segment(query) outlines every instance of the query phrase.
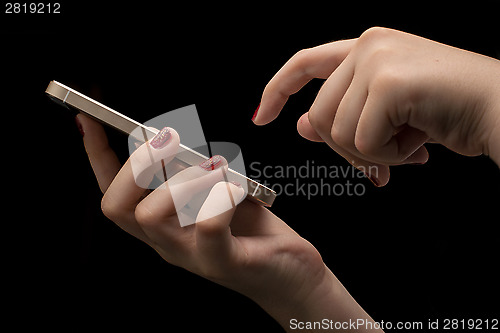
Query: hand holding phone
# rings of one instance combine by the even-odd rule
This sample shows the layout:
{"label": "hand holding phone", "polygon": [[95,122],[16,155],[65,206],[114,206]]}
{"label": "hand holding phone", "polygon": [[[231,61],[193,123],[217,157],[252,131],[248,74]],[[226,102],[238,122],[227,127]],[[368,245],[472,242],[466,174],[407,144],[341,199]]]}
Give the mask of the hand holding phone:
{"label": "hand holding phone", "polygon": [[[68,87],[56,81],[51,81],[46,90],[47,96],[57,103],[69,109],[74,109],[87,115],[99,121],[117,129],[133,137],[140,142],[145,142],[150,140],[158,134],[159,130],[148,127]],[[229,181],[241,184],[247,189],[247,194],[246,198],[264,206],[271,206],[276,196],[275,192],[269,188],[229,168],[228,167],[227,177]],[[209,158],[179,142],[179,149],[176,155],[169,164],[169,168],[182,169],[195,165],[200,165]],[[163,168],[165,176],[168,172]]]}

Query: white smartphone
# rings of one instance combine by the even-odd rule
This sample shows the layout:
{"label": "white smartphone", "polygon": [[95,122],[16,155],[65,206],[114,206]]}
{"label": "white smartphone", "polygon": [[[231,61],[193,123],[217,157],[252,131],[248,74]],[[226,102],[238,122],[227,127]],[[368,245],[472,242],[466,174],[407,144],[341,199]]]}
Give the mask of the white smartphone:
{"label": "white smartphone", "polygon": [[[127,134],[132,136],[139,141],[144,142],[156,135],[158,131],[148,127],[84,95],[71,88],[64,85],[56,81],[51,81],[48,86],[45,92],[50,99],[59,104],[67,108],[71,108],[83,113],[103,123],[111,126]],[[247,195],[247,199],[268,207],[272,205],[276,197],[275,191],[231,169],[228,169],[228,180],[247,185],[248,190]],[[175,163],[183,168],[199,164],[206,160],[208,157],[180,143],[179,152],[171,163]],[[142,131],[137,131],[138,127]]]}

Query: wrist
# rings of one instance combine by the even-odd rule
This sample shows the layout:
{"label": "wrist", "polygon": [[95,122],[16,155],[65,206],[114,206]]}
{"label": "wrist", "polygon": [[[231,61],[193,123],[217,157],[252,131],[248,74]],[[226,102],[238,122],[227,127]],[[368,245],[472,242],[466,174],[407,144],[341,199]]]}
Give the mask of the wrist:
{"label": "wrist", "polygon": [[[266,312],[270,314],[287,332],[293,332],[303,329],[309,332],[334,330],[334,325],[338,322],[344,323],[355,322],[360,319],[373,322],[369,316],[358,304],[351,296],[331,271],[325,265],[325,270],[323,275],[318,284],[298,293],[292,297],[286,298],[287,302],[277,302],[265,304],[260,304]],[[315,325],[316,322],[316,326],[312,330],[306,325]],[[371,332],[377,332],[382,330],[368,330]],[[343,327],[342,331],[347,331]]]}
{"label": "wrist", "polygon": [[497,165],[500,169],[500,115],[499,117],[495,127],[493,130],[491,135],[489,139],[489,145],[488,152],[490,156],[490,157]]}
{"label": "wrist", "polygon": [[500,167],[500,91],[497,91],[489,106],[489,111],[490,116],[488,120],[492,126],[491,131],[489,135],[486,150],[485,148],[486,152],[495,163]]}
{"label": "wrist", "polygon": [[487,107],[487,117],[486,121],[490,124],[490,133],[484,151],[500,168],[500,91],[498,88],[500,85],[500,63],[497,59],[495,68],[496,72],[494,73],[492,82],[488,82],[491,89],[490,90]]}

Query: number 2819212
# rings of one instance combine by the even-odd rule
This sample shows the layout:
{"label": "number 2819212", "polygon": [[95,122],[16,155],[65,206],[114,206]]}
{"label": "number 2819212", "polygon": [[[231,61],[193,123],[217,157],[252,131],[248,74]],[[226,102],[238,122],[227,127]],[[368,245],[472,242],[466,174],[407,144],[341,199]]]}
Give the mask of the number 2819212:
{"label": "number 2819212", "polygon": [[60,3],[34,3],[36,2],[30,3],[20,3],[14,2],[16,3],[7,2],[9,3],[5,3],[5,14],[59,14],[61,9]]}

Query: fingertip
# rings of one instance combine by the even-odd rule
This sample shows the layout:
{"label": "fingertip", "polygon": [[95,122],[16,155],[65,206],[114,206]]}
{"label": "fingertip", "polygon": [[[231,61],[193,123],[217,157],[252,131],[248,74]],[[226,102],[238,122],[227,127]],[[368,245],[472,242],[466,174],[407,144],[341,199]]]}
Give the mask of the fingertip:
{"label": "fingertip", "polygon": [[367,167],[362,166],[360,170],[364,172],[367,179],[369,179],[371,183],[377,187],[383,187],[387,185],[389,181],[390,177],[390,171],[388,166],[382,165],[377,165],[371,165]]}
{"label": "fingertip", "polygon": [[266,87],[262,96],[261,102],[256,109],[252,118],[253,124],[260,126],[265,125],[271,122],[278,117],[288,99],[288,97],[268,87]]}
{"label": "fingertip", "polygon": [[239,184],[234,182],[230,182],[229,184],[228,182],[229,189],[234,201],[235,206],[239,204],[246,196],[246,192],[244,188]]}
{"label": "fingertip", "polygon": [[[221,220],[225,220],[225,222],[218,222],[228,226],[233,212],[236,207],[245,197],[245,190],[238,184],[222,181],[214,185],[207,198],[203,204],[197,217],[197,222],[207,221],[220,216]],[[225,213],[230,212],[229,217],[225,217]]]}
{"label": "fingertip", "polygon": [[422,146],[419,148],[402,163],[403,164],[409,164],[420,165],[424,164],[428,161],[429,157],[429,154],[425,146]]}
{"label": "fingertip", "polygon": [[266,119],[266,114],[262,115],[264,108],[261,107],[261,103],[260,103],[254,112],[254,113],[251,120],[255,125],[260,126],[268,124],[272,119],[268,121],[264,121],[265,117]]}
{"label": "fingertip", "polygon": [[84,130],[88,129],[87,128],[91,129],[96,128],[102,128],[102,125],[97,121],[81,113],[78,113],[75,118],[79,122],[83,129]]}
{"label": "fingertip", "polygon": [[297,130],[299,134],[300,135],[304,138],[311,141],[316,142],[324,142],[324,141],[315,130],[309,122],[308,111],[301,116],[297,122]]}
{"label": "fingertip", "polygon": [[260,102],[259,104],[255,110],[251,119],[255,124],[255,120],[257,116],[260,106]]}

